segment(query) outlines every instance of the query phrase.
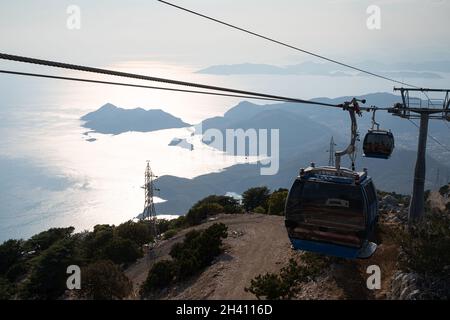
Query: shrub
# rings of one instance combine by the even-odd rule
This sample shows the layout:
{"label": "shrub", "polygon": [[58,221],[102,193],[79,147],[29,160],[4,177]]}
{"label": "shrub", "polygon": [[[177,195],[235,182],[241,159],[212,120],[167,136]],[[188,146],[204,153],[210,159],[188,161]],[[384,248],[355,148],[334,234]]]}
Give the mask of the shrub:
{"label": "shrub", "polygon": [[217,223],[202,231],[194,230],[187,233],[183,242],[174,244],[171,249],[170,256],[174,259],[171,261],[162,261],[154,265],[150,271],[144,284],[141,289],[141,293],[146,294],[165,287],[174,282],[186,279],[198,273],[213,261],[216,256],[222,252],[222,239],[227,238],[227,226],[221,223]]}
{"label": "shrub", "polygon": [[17,263],[22,256],[23,246],[23,242],[18,240],[9,240],[4,242],[4,243],[0,245],[0,275],[5,273],[16,263]]}
{"label": "shrub", "polygon": [[32,270],[30,275],[20,288],[20,298],[27,299],[57,299],[66,291],[66,282],[67,276],[66,271],[68,266],[74,264],[78,265],[79,263],[74,256],[74,241],[71,239],[65,239],[57,242],[32,261]]}
{"label": "shrub", "polygon": [[445,207],[446,207],[447,214],[450,214],[450,202],[447,202]]}
{"label": "shrub", "polygon": [[133,287],[131,282],[121,270],[112,261],[107,260],[103,261],[99,261],[89,265],[82,269],[82,288],[80,294],[81,297],[89,299],[100,300],[104,300],[123,299],[130,295]]}
{"label": "shrub", "polygon": [[124,239],[116,236],[105,246],[103,255],[105,259],[110,260],[118,264],[127,264],[135,262],[139,258],[143,256],[141,249],[132,241],[128,239]]}
{"label": "shrub", "polygon": [[104,259],[104,250],[107,245],[113,240],[114,236],[114,227],[107,225],[95,225],[93,232],[88,233],[84,239],[83,244],[82,243],[84,253],[87,259],[94,261],[99,259]]}
{"label": "shrub", "polygon": [[128,221],[116,227],[115,231],[118,236],[124,239],[131,240],[139,246],[152,242],[154,235],[152,235],[151,227],[147,221],[140,221],[138,222]]}
{"label": "shrub", "polygon": [[253,211],[255,213],[262,214],[266,214],[266,211],[264,207],[260,206],[256,207]]}
{"label": "shrub", "polygon": [[251,280],[250,288],[245,288],[245,291],[250,292],[255,295],[259,299],[263,297],[269,300],[274,300],[283,299],[289,297],[291,291],[289,286],[283,280],[279,275],[272,273],[267,273],[264,275],[259,275],[255,278]]}
{"label": "shrub", "polygon": [[178,231],[175,229],[171,229],[169,230],[165,232],[164,231],[163,239],[166,240],[170,239],[176,235]]}
{"label": "shrub", "polygon": [[224,212],[224,208],[220,205],[216,203],[204,203],[206,204],[202,204],[199,206],[195,206],[189,210],[188,214],[186,216],[186,222],[190,225],[197,225],[199,224],[209,216],[207,215],[215,215]]}
{"label": "shrub", "polygon": [[169,221],[169,225],[168,229],[180,229],[186,227],[187,223],[186,221],[186,217],[185,216],[181,216],[177,218]]}
{"label": "shrub", "polygon": [[406,229],[398,233],[398,240],[402,249],[402,254],[400,258],[400,264],[403,269],[410,270],[426,275],[430,275],[441,276],[450,278],[450,215],[443,213],[436,212],[429,213],[420,221]]}
{"label": "shrub", "polygon": [[294,259],[290,260],[288,265],[282,268],[278,274],[274,273],[267,273],[264,275],[259,275],[255,278],[251,280],[250,287],[244,289],[246,290],[244,291],[253,293],[258,299],[264,297],[269,300],[290,299],[299,291],[298,286],[300,283],[308,281],[320,275],[324,269],[328,266],[332,259],[325,257],[310,253],[305,253],[302,257],[302,265],[298,264]]}
{"label": "shrub", "polygon": [[14,292],[13,285],[10,283],[5,279],[0,277],[0,300],[7,300],[12,298],[14,294]]}
{"label": "shrub", "polygon": [[242,196],[243,196],[243,205],[245,210],[248,211],[252,211],[256,208],[260,206],[267,210],[267,202],[269,198],[270,194],[270,190],[266,187],[265,186],[261,187],[251,188],[244,192]]}
{"label": "shrub", "polygon": [[288,191],[286,190],[280,190],[282,191],[277,191],[273,193],[270,197],[268,201],[268,214],[273,215],[283,215],[284,213],[285,203],[288,195]]}
{"label": "shrub", "polygon": [[143,284],[141,288],[141,294],[147,294],[166,287],[170,285],[173,281],[177,272],[177,267],[173,261],[169,260],[163,260],[158,262],[153,265],[149,272],[146,280]]}
{"label": "shrub", "polygon": [[7,279],[12,282],[14,282],[20,278],[26,275],[30,267],[29,263],[25,261],[20,261],[9,268],[9,269],[6,274],[5,273]]}
{"label": "shrub", "polygon": [[70,227],[66,228],[52,228],[46,231],[40,233],[31,237],[25,244],[25,248],[30,251],[33,250],[39,251],[43,251],[47,249],[59,240],[68,239],[74,231],[74,227]]}
{"label": "shrub", "polygon": [[217,204],[224,208],[222,212],[228,214],[238,213],[242,210],[238,200],[235,199],[231,197],[227,196],[226,196],[211,195],[197,202],[193,207],[194,209],[205,204]]}
{"label": "shrub", "polygon": [[445,196],[448,192],[449,194],[450,188],[450,187],[447,183],[447,185],[443,186],[439,189],[439,193],[443,196]]}

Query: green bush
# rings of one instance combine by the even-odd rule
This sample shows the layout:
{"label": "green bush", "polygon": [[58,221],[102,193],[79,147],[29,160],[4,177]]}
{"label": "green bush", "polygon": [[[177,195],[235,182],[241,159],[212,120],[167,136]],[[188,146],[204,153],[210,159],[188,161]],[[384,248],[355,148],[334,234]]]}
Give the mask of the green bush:
{"label": "green bush", "polygon": [[25,249],[29,251],[33,250],[38,251],[43,251],[47,249],[59,240],[68,239],[74,231],[74,227],[70,227],[66,228],[52,228],[46,231],[40,233],[31,237],[25,244]]}
{"label": "green bush", "polygon": [[435,213],[429,213],[420,221],[412,225],[408,228],[398,233],[398,240],[402,250],[402,254],[400,257],[400,264],[403,269],[411,270],[424,275],[439,276],[450,278],[450,216],[445,213],[433,212]]}
{"label": "green bush", "polygon": [[266,187],[265,186],[261,187],[251,188],[244,192],[242,196],[243,196],[243,204],[244,208],[247,212],[252,211],[256,208],[259,207],[263,207],[267,212],[267,204],[270,194],[270,190]]}
{"label": "green bush", "polygon": [[450,190],[450,186],[448,184],[444,186],[443,186],[439,189],[439,193],[443,196],[447,194],[447,192],[448,194]]}
{"label": "green bush", "polygon": [[265,208],[261,206],[256,207],[253,211],[255,213],[261,214],[265,214],[267,213]]}
{"label": "green bush", "polygon": [[120,225],[115,228],[116,235],[124,239],[127,239],[132,241],[138,245],[141,246],[148,243],[152,242],[154,238],[154,234],[153,236],[150,225],[147,221],[132,222],[134,221],[129,221]]}
{"label": "green bush", "polygon": [[32,264],[32,269],[30,275],[20,288],[19,293],[20,298],[25,299],[38,299],[40,300],[55,299],[59,298],[66,290],[66,283],[67,277],[66,270],[69,265],[79,265],[79,262],[74,255],[74,241],[71,239],[65,239],[57,242],[47,249],[39,256],[33,259]]}
{"label": "green bush", "polygon": [[177,267],[173,261],[169,260],[163,260],[158,262],[153,265],[149,272],[146,280],[141,288],[141,294],[146,294],[166,287],[170,285],[174,280],[175,276],[177,272]]}
{"label": "green bush", "polygon": [[231,197],[227,196],[226,196],[211,195],[197,202],[192,208],[196,208],[206,204],[216,204],[220,205],[223,209],[223,211],[222,212],[227,214],[240,213],[242,210],[238,200],[235,199]]}
{"label": "green bush", "polygon": [[163,233],[163,239],[166,240],[170,239],[176,235],[178,231],[175,229],[171,229]]}
{"label": "green bush", "polygon": [[0,278],[0,300],[8,300],[13,298],[14,293],[14,289],[12,284],[10,283],[5,279],[1,277]]}
{"label": "green bush", "polygon": [[3,275],[7,273],[9,269],[20,260],[22,256],[23,246],[23,241],[19,240],[9,240],[4,242],[4,243],[0,245],[0,275]]}
{"label": "green bush", "polygon": [[288,191],[286,190],[280,190],[282,191],[277,191],[271,194],[268,201],[268,214],[273,215],[283,215],[284,213],[285,203],[288,195]]}
{"label": "green bush", "polygon": [[204,203],[206,204],[202,204],[199,206],[195,206],[189,210],[188,214],[186,216],[186,222],[190,225],[198,225],[210,215],[215,215],[224,212],[224,208],[220,205],[216,203]]}
{"label": "green bush", "polygon": [[258,299],[264,298],[270,300],[289,299],[293,298],[299,289],[297,285],[315,278],[321,274],[325,268],[329,266],[331,259],[326,257],[310,253],[305,253],[302,257],[302,264],[298,264],[294,259],[290,260],[288,265],[282,268],[278,274],[274,273],[267,273],[263,275],[259,275],[255,278],[251,280],[250,287],[244,289],[246,290],[244,291],[253,293]]}
{"label": "green bush", "polygon": [[104,249],[103,254],[104,259],[110,260],[118,264],[129,264],[135,262],[139,258],[143,256],[141,249],[137,245],[137,244],[132,241],[128,239],[124,239],[116,236],[106,245]]}
{"label": "green bush", "polygon": [[79,294],[82,297],[87,299],[102,300],[124,299],[130,295],[133,287],[131,282],[122,271],[122,270],[111,261],[106,260],[104,261],[98,261],[89,265],[86,267],[82,268],[82,288]]}
{"label": "green bush", "polygon": [[107,225],[96,225],[93,231],[87,234],[82,242],[82,249],[87,260],[90,261],[94,261],[100,259],[106,259],[104,252],[105,247],[113,240],[114,236],[114,227]]}
{"label": "green bush", "polygon": [[169,229],[180,229],[186,227],[187,223],[186,222],[186,218],[185,216],[181,216],[177,218],[169,221]]}
{"label": "green bush", "polygon": [[150,271],[145,282],[141,288],[141,293],[146,294],[165,287],[174,282],[181,281],[201,272],[202,268],[208,266],[222,251],[222,240],[227,237],[227,226],[221,223],[217,223],[202,231],[194,230],[187,233],[183,242],[176,243],[171,247],[170,255],[173,260],[169,261],[163,261],[154,265]]}
{"label": "green bush", "polygon": [[9,281],[14,282],[21,278],[21,277],[25,276],[30,268],[30,264],[26,261],[21,261],[11,266],[5,275],[6,277]]}

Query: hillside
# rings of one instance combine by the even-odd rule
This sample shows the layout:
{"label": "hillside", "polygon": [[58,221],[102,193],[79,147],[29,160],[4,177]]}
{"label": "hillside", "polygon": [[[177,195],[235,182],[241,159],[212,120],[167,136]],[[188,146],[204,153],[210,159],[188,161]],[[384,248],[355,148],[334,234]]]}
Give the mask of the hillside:
{"label": "hillside", "polygon": [[293,253],[290,249],[289,241],[284,228],[283,217],[256,214],[248,215],[238,214],[240,215],[222,215],[200,226],[184,230],[172,239],[161,242],[156,249],[128,269],[125,274],[134,282],[134,299],[138,296],[139,287],[145,279],[152,265],[157,261],[169,257],[169,252],[174,243],[180,242],[188,231],[195,229],[203,229],[218,221],[227,224],[229,236],[225,241],[225,252],[217,259],[215,263],[199,276],[165,293],[159,298],[164,299],[253,299],[253,295],[243,290],[255,275],[267,272],[275,272],[290,259]]}
{"label": "hillside", "polygon": [[[253,294],[245,290],[256,276],[268,273],[278,273],[281,268],[285,267],[291,258],[302,263],[303,253],[292,250],[285,230],[283,217],[257,214],[248,215],[221,215],[210,221],[193,229],[203,229],[215,222],[221,222],[227,225],[229,229],[229,236],[224,243],[225,252],[216,259],[212,265],[198,275],[185,282],[172,286],[151,299],[185,299],[189,300],[214,299],[256,299]],[[358,299],[356,300],[400,298],[392,295],[392,291],[397,285],[394,279],[398,272],[398,260],[399,248],[393,241],[389,234],[382,234],[377,251],[374,256],[367,260],[358,260],[354,261],[337,259],[325,269],[321,271],[321,275],[314,281],[309,281],[303,284],[294,299]],[[193,228],[189,228],[170,240],[161,242],[156,249],[150,251],[148,255],[126,270],[126,274],[134,284],[134,291],[130,299],[139,299],[139,287],[145,280],[149,270],[155,262],[168,258],[170,249],[174,244],[181,241],[186,233]],[[371,265],[379,265],[382,275],[381,290],[369,290],[366,285],[367,269]],[[407,293],[412,292],[409,288]]]}
{"label": "hillside", "polygon": [[[134,291],[130,298],[135,299],[140,298],[139,290],[153,265],[158,261],[170,259],[169,251],[176,243],[180,243],[191,230],[204,230],[214,224],[221,223],[228,227],[228,235],[223,244],[223,252],[208,266],[187,280],[172,284],[147,298],[158,299],[255,299],[254,288],[255,280],[261,275],[280,275],[287,270],[294,275],[296,269],[286,269],[293,261],[300,266],[306,265],[315,270],[314,274],[296,283],[290,299],[337,299],[341,300],[390,299],[439,299],[450,295],[450,285],[443,275],[449,272],[441,268],[449,263],[448,248],[448,231],[449,215],[449,186],[444,186],[437,192],[432,192],[428,197],[427,205],[429,214],[434,212],[420,228],[407,229],[408,197],[383,192],[379,193],[380,222],[375,236],[378,249],[371,258],[363,260],[352,260],[328,257],[292,250],[284,225],[284,217],[261,214],[225,214],[213,215],[203,224],[185,229],[169,240],[162,241],[144,257],[126,270],[126,274],[133,283]],[[380,287],[374,290],[367,289],[368,266],[378,266],[381,272]],[[262,291],[277,290],[277,284],[263,286],[260,281]],[[436,243],[435,231],[443,243]]]}

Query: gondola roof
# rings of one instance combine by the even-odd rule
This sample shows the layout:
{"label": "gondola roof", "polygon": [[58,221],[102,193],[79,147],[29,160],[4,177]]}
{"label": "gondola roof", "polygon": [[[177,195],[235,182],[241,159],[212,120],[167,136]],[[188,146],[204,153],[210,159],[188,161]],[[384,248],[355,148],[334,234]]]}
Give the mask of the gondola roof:
{"label": "gondola roof", "polygon": [[361,183],[368,177],[366,170],[362,172],[356,172],[342,167],[338,172],[335,167],[317,167],[313,166],[301,170],[298,179],[327,183],[333,183],[354,185],[356,182]]}

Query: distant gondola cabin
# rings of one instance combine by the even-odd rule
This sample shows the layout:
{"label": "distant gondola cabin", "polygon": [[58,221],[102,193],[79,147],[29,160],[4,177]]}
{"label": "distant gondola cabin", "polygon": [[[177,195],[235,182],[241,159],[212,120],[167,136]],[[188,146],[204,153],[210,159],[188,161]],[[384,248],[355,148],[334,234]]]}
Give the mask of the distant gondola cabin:
{"label": "distant gondola cabin", "polygon": [[390,158],[394,149],[394,138],[393,134],[389,131],[381,130],[369,130],[364,139],[363,146],[364,157],[386,159]]}

